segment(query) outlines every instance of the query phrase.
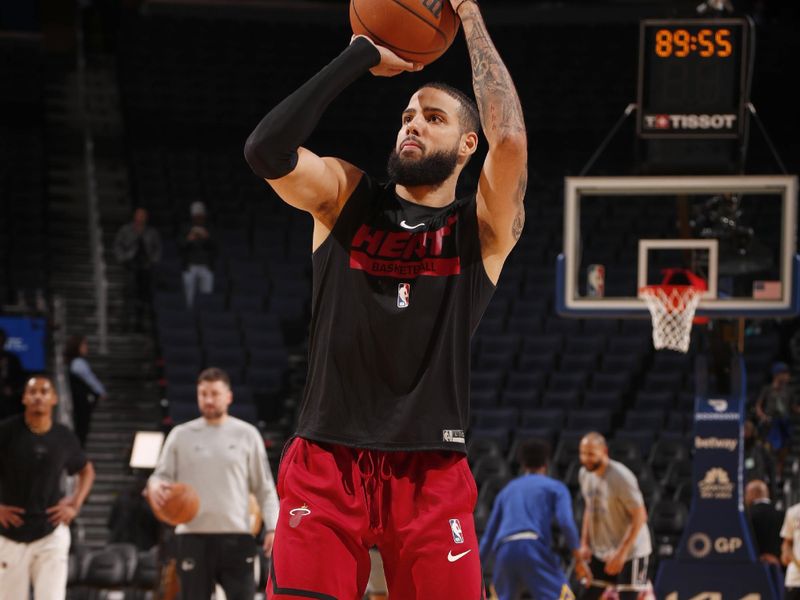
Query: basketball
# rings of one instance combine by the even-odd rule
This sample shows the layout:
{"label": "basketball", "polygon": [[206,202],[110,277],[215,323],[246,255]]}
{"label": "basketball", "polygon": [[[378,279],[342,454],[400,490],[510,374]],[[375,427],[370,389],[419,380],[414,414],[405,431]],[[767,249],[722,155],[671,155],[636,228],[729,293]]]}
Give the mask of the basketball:
{"label": "basketball", "polygon": [[357,35],[364,34],[379,45],[387,48],[402,58],[427,65],[441,56],[451,46],[459,27],[459,20],[453,10],[449,0],[350,0],[350,21],[353,32]]}
{"label": "basketball", "polygon": [[199,509],[200,503],[198,494],[190,485],[183,483],[176,483],[172,485],[171,492],[163,507],[159,509],[150,501],[151,507],[156,517],[160,520],[173,526],[191,521],[196,515]]}

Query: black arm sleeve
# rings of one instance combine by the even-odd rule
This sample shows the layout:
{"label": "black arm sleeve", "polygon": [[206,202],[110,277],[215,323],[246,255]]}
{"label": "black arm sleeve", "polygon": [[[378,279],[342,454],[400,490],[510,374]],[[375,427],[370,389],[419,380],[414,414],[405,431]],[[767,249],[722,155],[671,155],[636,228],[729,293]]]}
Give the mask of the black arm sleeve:
{"label": "black arm sleeve", "polygon": [[266,179],[277,179],[293,171],[297,163],[297,148],[306,140],[318,123],[325,109],[337,95],[372,67],[380,63],[380,53],[374,45],[364,38],[356,38],[342,53],[313,77],[269,112],[250,135],[245,145],[245,158],[255,174]]}

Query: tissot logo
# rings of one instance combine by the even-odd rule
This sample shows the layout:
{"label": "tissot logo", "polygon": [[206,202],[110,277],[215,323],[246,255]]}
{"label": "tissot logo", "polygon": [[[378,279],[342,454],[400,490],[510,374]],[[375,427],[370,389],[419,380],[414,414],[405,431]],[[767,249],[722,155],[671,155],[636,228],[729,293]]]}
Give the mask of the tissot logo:
{"label": "tissot logo", "polygon": [[733,131],[737,122],[738,117],[734,114],[659,114],[655,115],[644,115],[644,128],[651,130],[659,130],[663,131],[676,130],[708,130]]}
{"label": "tissot logo", "polygon": [[360,227],[353,238],[350,251],[350,268],[367,271],[370,275],[405,279],[423,275],[432,276],[456,275],[460,273],[460,261],[454,235],[458,215],[450,215],[444,226],[434,230],[417,232],[384,230],[365,224]]}

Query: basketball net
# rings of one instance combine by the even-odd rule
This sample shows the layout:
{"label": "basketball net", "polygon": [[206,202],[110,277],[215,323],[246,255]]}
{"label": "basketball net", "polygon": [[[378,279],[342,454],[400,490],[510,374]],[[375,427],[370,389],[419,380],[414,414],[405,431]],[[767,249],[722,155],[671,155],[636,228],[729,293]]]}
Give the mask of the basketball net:
{"label": "basketball net", "polygon": [[688,352],[694,315],[701,298],[702,290],[690,285],[666,285],[662,284],[646,286],[640,289],[640,297],[646,302],[652,318],[653,328],[653,343],[656,350],[663,349],[669,349],[684,353]]}

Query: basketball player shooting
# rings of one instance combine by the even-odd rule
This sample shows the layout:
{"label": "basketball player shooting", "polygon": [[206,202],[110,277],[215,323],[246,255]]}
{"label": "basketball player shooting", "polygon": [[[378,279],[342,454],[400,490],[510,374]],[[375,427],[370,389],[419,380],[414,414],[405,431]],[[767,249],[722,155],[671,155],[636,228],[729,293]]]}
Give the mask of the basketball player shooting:
{"label": "basketball player shooting", "polygon": [[[364,37],[355,37],[339,56],[266,115],[246,141],[246,161],[287,203],[313,216],[313,289],[308,378],[295,437],[284,453],[277,483],[281,506],[267,591],[268,599],[315,598],[356,600],[362,597],[370,571],[369,547],[378,546],[383,558],[390,598],[484,598],[473,510],[478,493],[467,463],[464,433],[468,423],[469,363],[470,338],[495,289],[504,262],[523,231],[526,181],[526,136],[521,106],[510,76],[494,46],[475,0],[450,0],[461,20],[470,56],[477,105],[462,92],[441,83],[423,85],[409,98],[388,164],[390,183],[383,184],[343,159],[319,156],[302,146],[333,98],[367,71],[382,77],[420,69]],[[476,193],[456,199],[456,181],[477,147],[479,126],[488,140],[488,151]]]}

